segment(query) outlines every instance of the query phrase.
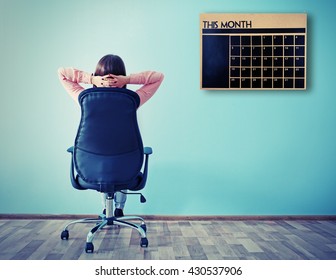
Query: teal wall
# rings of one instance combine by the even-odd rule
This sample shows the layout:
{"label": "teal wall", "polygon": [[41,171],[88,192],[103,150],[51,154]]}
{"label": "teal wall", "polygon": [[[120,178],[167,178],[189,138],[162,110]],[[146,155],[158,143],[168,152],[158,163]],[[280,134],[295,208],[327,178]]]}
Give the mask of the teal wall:
{"label": "teal wall", "polygon": [[[148,184],[144,192],[148,202],[142,206],[135,197],[129,197],[126,213],[173,215],[291,215],[336,214],[336,124],[335,59],[336,34],[334,30],[335,1],[297,0],[272,1],[268,0],[209,0],[205,1],[185,0],[159,1],[155,0],[47,1],[0,0],[0,72],[1,76],[0,105],[0,213],[44,213],[48,214],[77,213],[95,213],[101,211],[100,195],[92,191],[77,191],[70,186],[69,177],[70,158],[65,149],[72,145],[77,128],[80,111],[59,83],[56,72],[59,66],[73,66],[91,73],[100,57],[108,53],[118,54],[124,59],[129,73],[145,70],[157,70],[165,73],[165,79],[157,94],[137,112],[145,144],[153,147]],[[214,13],[308,13],[308,87],[306,91],[227,92],[221,91],[203,91],[199,89],[200,49],[199,14]]]}

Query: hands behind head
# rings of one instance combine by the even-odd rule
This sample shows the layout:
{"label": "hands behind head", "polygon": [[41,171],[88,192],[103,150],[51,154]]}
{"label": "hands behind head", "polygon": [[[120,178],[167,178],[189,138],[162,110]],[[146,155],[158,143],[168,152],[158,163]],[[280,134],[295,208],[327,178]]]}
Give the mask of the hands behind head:
{"label": "hands behind head", "polygon": [[129,77],[121,75],[117,75],[110,74],[103,76],[93,76],[91,81],[93,85],[94,85],[98,87],[116,87],[120,88],[127,84],[129,81]]}

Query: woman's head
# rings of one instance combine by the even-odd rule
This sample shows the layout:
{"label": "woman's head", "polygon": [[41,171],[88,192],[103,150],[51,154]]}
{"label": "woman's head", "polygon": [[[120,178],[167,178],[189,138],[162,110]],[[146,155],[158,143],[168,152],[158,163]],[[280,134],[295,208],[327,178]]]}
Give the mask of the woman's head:
{"label": "woman's head", "polygon": [[94,76],[102,76],[110,74],[127,76],[126,75],[126,71],[125,66],[123,61],[119,56],[110,54],[106,55],[100,59],[96,67],[94,74]]}

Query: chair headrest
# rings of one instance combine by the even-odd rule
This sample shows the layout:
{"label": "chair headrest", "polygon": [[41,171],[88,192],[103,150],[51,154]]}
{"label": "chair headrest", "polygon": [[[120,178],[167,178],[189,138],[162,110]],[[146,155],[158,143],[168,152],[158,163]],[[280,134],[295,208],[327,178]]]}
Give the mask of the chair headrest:
{"label": "chair headrest", "polygon": [[112,94],[112,98],[113,98],[113,94],[117,95],[118,94],[122,94],[134,100],[137,109],[139,107],[140,103],[140,99],[138,95],[138,94],[133,91],[127,89],[121,88],[111,88],[97,87],[93,87],[95,88],[90,88],[85,90],[81,92],[78,98],[80,104],[82,104],[82,103],[85,98],[86,97],[93,94],[105,93],[106,94]]}

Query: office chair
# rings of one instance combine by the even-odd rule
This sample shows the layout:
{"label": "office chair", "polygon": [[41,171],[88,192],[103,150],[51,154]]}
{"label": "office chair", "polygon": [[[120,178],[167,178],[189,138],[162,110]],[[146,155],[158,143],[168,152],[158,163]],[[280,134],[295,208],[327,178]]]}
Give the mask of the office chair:
{"label": "office chair", "polygon": [[[83,91],[79,96],[79,103],[81,107],[81,118],[74,145],[67,150],[71,155],[70,178],[73,187],[79,190],[95,190],[106,195],[106,212],[95,218],[80,219],[67,224],[61,234],[61,239],[65,240],[69,238],[68,227],[76,223],[97,223],[87,235],[85,251],[91,254],[94,250],[93,240],[97,231],[106,226],[115,225],[129,227],[138,231],[140,235],[140,247],[148,247],[148,240],[146,236],[146,224],[142,217],[134,216],[127,216],[117,217],[113,216],[113,200],[115,192],[120,191],[130,194],[138,194],[142,203],[146,201],[143,195],[137,192],[145,187],[147,176],[149,155],[153,153],[150,147],[144,148],[137,121],[136,111],[140,103],[140,98],[135,92],[121,88],[91,88]],[[137,223],[128,221],[137,219]]]}

